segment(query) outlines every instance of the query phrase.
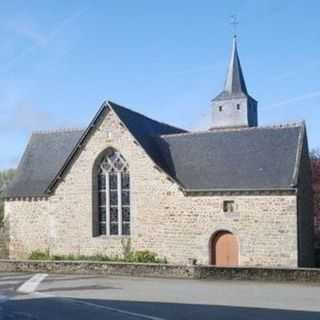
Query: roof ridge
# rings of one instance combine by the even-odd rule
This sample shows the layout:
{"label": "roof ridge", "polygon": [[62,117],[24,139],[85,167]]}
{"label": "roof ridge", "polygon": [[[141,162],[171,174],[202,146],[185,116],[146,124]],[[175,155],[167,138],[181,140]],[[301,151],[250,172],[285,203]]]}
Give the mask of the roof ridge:
{"label": "roof ridge", "polygon": [[220,131],[233,131],[250,130],[269,129],[278,129],[292,127],[298,127],[304,125],[305,122],[303,121],[293,121],[295,122],[279,123],[271,124],[262,126],[248,127],[242,127],[216,128],[212,128],[208,130],[211,131],[215,131],[213,132]]}
{"label": "roof ridge", "polygon": [[180,136],[191,135],[204,134],[208,133],[232,131],[242,131],[249,130],[254,131],[252,130],[267,129],[280,129],[293,127],[297,127],[304,126],[305,122],[303,121],[298,121],[300,122],[296,122],[281,124],[277,124],[269,125],[254,127],[237,127],[229,128],[231,127],[221,128],[213,128],[213,129],[197,131],[187,132],[160,135],[160,137]]}
{"label": "roof ridge", "polygon": [[32,131],[32,134],[44,134],[57,133],[70,132],[81,131],[86,130],[83,128],[59,128],[55,129],[51,129],[41,130],[36,130]]}
{"label": "roof ridge", "polygon": [[137,115],[152,121],[159,124],[175,129],[179,130],[188,131],[185,129],[183,129],[167,123],[166,122],[162,122],[149,117],[141,113],[128,108],[121,105],[112,101],[108,100],[107,103],[115,106],[118,107],[122,108],[128,111],[136,114]]}

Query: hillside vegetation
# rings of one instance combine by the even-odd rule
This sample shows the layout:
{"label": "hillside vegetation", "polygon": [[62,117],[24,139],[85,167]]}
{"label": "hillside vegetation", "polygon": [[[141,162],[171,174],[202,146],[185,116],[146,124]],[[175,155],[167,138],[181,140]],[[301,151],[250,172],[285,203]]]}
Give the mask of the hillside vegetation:
{"label": "hillside vegetation", "polygon": [[14,177],[15,171],[14,169],[8,169],[10,170],[6,170],[0,171],[0,223],[2,223],[4,214],[4,209],[3,194],[4,190],[6,186],[12,179]]}

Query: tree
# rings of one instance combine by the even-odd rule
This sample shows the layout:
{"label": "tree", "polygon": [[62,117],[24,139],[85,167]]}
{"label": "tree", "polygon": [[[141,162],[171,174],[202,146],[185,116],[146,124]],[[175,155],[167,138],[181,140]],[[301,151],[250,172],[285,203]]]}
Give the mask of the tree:
{"label": "tree", "polygon": [[8,184],[13,178],[15,174],[15,170],[13,169],[8,169],[10,170],[6,170],[0,171],[0,222],[1,224],[3,219],[4,213],[4,208],[3,193],[5,188]]}
{"label": "tree", "polygon": [[320,149],[315,149],[317,150],[312,150],[310,154],[312,173],[312,183],[314,194],[314,206],[315,228],[315,232],[316,236],[320,241]]}

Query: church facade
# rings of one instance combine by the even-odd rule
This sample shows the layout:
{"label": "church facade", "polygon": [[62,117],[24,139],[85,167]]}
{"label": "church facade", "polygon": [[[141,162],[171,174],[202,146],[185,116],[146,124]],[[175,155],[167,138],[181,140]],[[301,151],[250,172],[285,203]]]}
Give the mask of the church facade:
{"label": "church facade", "polygon": [[169,263],[187,264],[192,258],[203,264],[242,266],[286,267],[313,266],[313,223],[311,177],[306,130],[304,123],[264,127],[258,127],[257,102],[248,94],[240,64],[235,38],[224,90],[212,102],[212,126],[208,131],[190,132],[154,120],[112,102],[104,102],[85,130],[64,130],[33,133],[20,162],[15,179],[6,189],[5,210],[5,220],[10,234],[9,247],[10,258],[26,258],[34,250],[48,251],[52,254],[79,254],[84,255],[103,254],[113,256],[122,254],[124,243],[129,240],[133,250],[150,250],[167,259]]}

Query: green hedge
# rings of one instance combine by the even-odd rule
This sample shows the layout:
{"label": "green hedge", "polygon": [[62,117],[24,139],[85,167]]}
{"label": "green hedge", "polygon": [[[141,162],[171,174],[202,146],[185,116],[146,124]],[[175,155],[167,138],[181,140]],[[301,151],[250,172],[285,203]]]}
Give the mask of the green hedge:
{"label": "green hedge", "polygon": [[147,250],[130,252],[124,257],[116,256],[112,257],[105,255],[99,255],[101,254],[87,256],[85,255],[75,255],[71,254],[67,255],[50,255],[49,251],[42,251],[36,250],[31,253],[29,257],[30,260],[42,260],[63,261],[61,260],[68,261],[106,261],[121,262],[144,263],[167,263],[166,258],[159,258],[156,253]]}

